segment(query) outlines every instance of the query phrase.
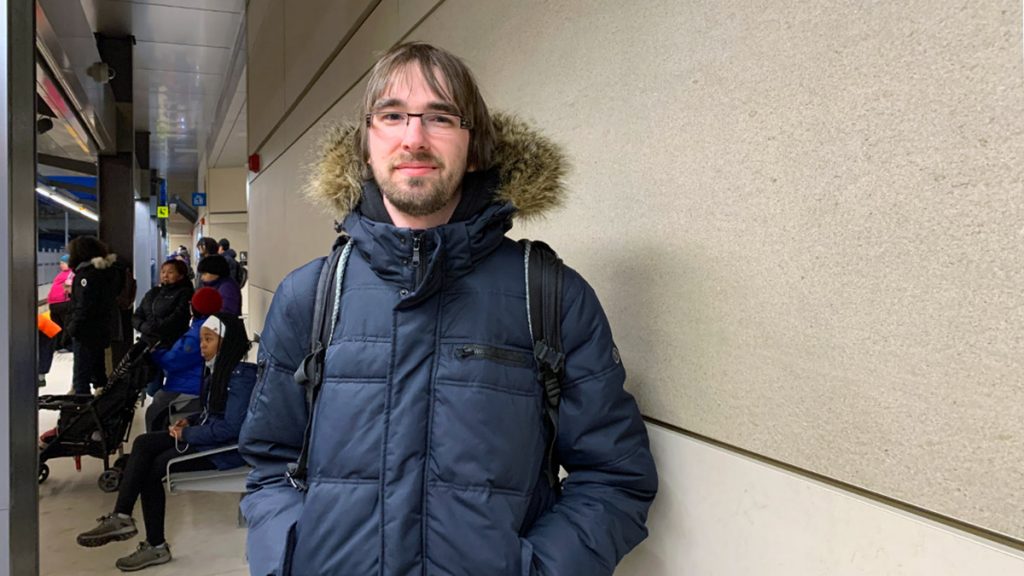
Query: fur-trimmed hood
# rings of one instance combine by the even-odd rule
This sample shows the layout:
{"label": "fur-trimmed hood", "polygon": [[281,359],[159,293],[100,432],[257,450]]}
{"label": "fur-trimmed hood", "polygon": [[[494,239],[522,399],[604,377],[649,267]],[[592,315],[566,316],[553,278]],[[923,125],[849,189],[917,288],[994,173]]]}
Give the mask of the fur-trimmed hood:
{"label": "fur-trimmed hood", "polygon": [[[569,167],[565,154],[559,146],[515,116],[496,112],[492,117],[497,137],[494,153],[495,166],[498,170],[500,183],[495,196],[496,201],[509,203],[516,208],[516,218],[525,220],[538,217],[562,205],[566,193],[563,181]],[[321,144],[319,158],[312,168],[305,195],[340,221],[359,205],[362,196],[364,160],[359,156],[357,127],[351,123],[331,127]]]}
{"label": "fur-trimmed hood", "polygon": [[97,269],[104,269],[112,267],[117,260],[117,256],[114,252],[101,257],[95,257],[90,260],[79,265],[79,269],[83,266],[90,265]]}

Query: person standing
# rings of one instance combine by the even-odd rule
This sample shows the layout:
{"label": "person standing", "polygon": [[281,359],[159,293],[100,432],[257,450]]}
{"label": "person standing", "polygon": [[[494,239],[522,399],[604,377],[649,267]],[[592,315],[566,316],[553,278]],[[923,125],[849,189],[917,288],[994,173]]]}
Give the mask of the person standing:
{"label": "person standing", "polygon": [[64,330],[71,339],[74,357],[73,378],[73,393],[78,394],[91,394],[90,385],[97,388],[105,386],[107,382],[104,351],[110,344],[115,333],[118,316],[116,297],[120,292],[120,277],[113,267],[118,255],[109,252],[106,244],[92,236],[78,236],[68,244],[69,265],[74,272],[71,294],[71,307]]}
{"label": "person standing", "polygon": [[[320,258],[288,274],[276,291],[264,325],[259,353],[261,374],[240,439],[240,451],[254,468],[242,506],[249,525],[247,551],[253,575],[418,574],[549,576],[610,576],[622,557],[646,537],[646,516],[657,489],[657,476],[643,420],[633,397],[623,389],[625,373],[607,321],[592,287],[574,270],[563,267],[561,330],[563,375],[557,427],[546,425],[544,401],[527,313],[523,246],[505,236],[516,216],[535,217],[560,203],[564,157],[553,144],[524,123],[507,116],[491,116],[469,69],[454,55],[424,43],[398,45],[379,60],[368,77],[359,125],[339,128],[322,153],[313,194],[341,218],[350,251],[341,287],[340,316],[323,356],[310,353],[317,284],[326,259]],[[323,357],[323,383],[311,415],[305,389],[292,379]],[[306,445],[308,476],[296,476],[295,464]],[[569,473],[562,482],[552,473],[548,454]]]}

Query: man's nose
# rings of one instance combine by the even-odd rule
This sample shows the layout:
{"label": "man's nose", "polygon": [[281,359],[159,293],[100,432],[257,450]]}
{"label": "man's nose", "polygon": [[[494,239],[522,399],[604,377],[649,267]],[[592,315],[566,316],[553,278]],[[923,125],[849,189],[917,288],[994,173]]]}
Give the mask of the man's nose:
{"label": "man's nose", "polygon": [[405,132],[403,137],[402,144],[403,148],[407,150],[422,150],[428,148],[428,143],[427,136],[422,123],[422,118],[418,117],[409,117]]}

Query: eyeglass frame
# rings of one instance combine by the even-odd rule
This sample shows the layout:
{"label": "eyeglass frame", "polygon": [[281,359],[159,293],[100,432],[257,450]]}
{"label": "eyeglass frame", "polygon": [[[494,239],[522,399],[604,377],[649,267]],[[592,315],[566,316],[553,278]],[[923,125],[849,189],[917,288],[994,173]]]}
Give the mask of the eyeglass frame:
{"label": "eyeglass frame", "polygon": [[433,111],[420,113],[414,113],[395,111],[380,110],[365,115],[366,128],[372,128],[372,119],[375,114],[404,114],[406,117],[406,128],[408,127],[412,117],[420,118],[421,126],[423,126],[423,117],[427,115],[438,115],[453,116],[459,118],[459,129],[471,130],[473,126],[471,121],[459,114],[455,114],[448,112]]}

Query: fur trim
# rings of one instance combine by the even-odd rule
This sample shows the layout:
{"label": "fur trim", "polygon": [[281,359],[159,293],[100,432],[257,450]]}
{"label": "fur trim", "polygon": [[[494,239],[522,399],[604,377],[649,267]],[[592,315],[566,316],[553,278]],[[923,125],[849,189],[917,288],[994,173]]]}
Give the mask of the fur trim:
{"label": "fur trim", "polygon": [[[562,205],[566,192],[563,180],[569,167],[565,154],[559,146],[515,116],[496,112],[492,117],[497,136],[494,158],[500,173],[500,185],[497,195],[497,200],[509,202],[517,208],[516,217],[524,220],[538,217]],[[325,136],[320,146],[321,152],[317,162],[312,166],[305,194],[311,201],[340,220],[355,208],[361,199],[363,162],[358,153],[358,133],[355,124],[334,125]]]}
{"label": "fur trim", "polygon": [[97,269],[103,269],[111,267],[117,259],[117,254],[111,253],[104,257],[95,257],[90,260],[91,264]]}

